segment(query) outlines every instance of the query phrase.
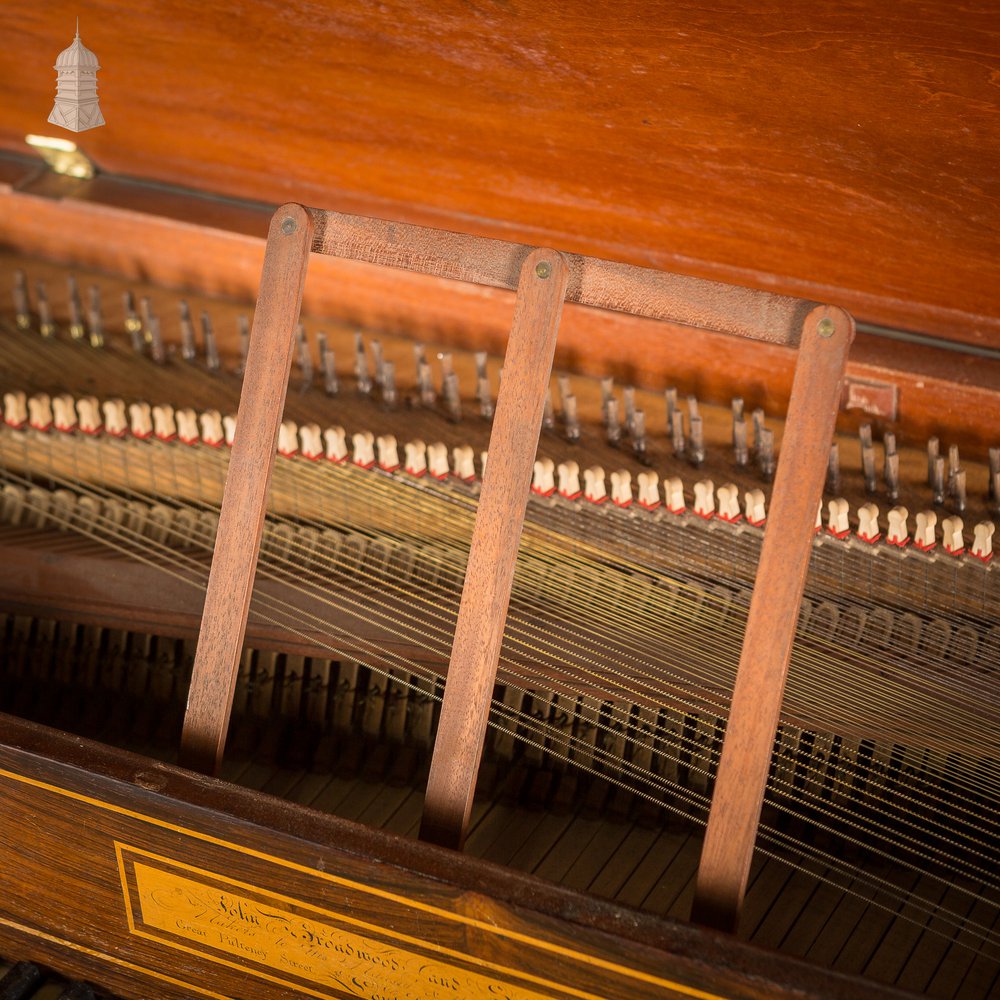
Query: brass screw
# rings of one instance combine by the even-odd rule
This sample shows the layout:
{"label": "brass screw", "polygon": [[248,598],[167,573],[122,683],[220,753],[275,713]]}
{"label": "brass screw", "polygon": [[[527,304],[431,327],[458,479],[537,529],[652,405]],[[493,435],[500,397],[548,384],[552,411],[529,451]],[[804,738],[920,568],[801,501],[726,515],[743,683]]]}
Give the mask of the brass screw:
{"label": "brass screw", "polygon": [[817,325],[817,332],[820,337],[827,338],[832,337],[835,331],[835,324],[830,318],[823,318]]}
{"label": "brass screw", "polygon": [[281,229],[284,234],[289,235],[295,232],[297,228],[297,224],[294,218],[289,216],[284,218],[281,224]]}
{"label": "brass screw", "polygon": [[538,277],[544,279],[549,277],[551,273],[551,266],[549,262],[545,261],[541,261],[536,265],[535,272]]}

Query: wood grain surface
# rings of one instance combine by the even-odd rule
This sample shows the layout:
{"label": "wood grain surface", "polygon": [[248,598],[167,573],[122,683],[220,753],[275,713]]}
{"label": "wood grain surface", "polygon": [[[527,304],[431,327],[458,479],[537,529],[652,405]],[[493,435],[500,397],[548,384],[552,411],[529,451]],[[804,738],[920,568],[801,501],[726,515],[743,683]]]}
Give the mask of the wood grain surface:
{"label": "wood grain surface", "polygon": [[443,0],[435,4],[263,0],[257,3],[166,0],[137,8],[120,0],[94,0],[84,11],[64,0],[41,5],[6,3],[0,22],[9,58],[0,67],[0,147],[22,150],[24,134],[57,131],[45,122],[54,96],[54,58],[70,41],[78,13],[82,39],[100,58],[99,91],[107,126],[73,136],[104,170],[277,204],[286,200],[492,235],[841,303],[865,319],[1000,345],[1000,283],[992,281],[1000,228],[1000,128],[996,84],[1000,67],[1000,23],[995,4],[863,0],[851,5],[786,0],[766,8],[632,1],[603,4]]}

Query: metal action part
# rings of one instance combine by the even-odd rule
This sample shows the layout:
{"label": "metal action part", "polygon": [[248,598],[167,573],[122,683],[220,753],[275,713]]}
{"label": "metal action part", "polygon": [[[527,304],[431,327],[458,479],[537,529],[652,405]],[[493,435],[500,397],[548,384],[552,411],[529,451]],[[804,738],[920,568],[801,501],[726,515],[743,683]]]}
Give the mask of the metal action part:
{"label": "metal action part", "polygon": [[951,494],[953,506],[956,511],[962,514],[966,509],[967,503],[966,470],[960,469],[956,471],[951,487]]}
{"label": "metal action part", "polygon": [[218,349],[210,317],[207,311],[202,311],[201,317],[206,365],[209,370],[214,372],[220,370],[221,364]]}
{"label": "metal action part", "polygon": [[766,427],[761,427],[759,435],[759,442],[757,456],[758,469],[762,478],[767,482],[771,482],[775,475],[776,461],[774,452],[773,431]]}
{"label": "metal action part", "polygon": [[371,342],[371,350],[373,359],[374,379],[374,384],[381,388],[384,380],[384,358],[380,340],[374,339]]}
{"label": "metal action part", "polygon": [[565,434],[567,441],[574,443],[580,441],[581,431],[577,413],[577,405],[575,396],[571,394],[563,396],[563,412],[565,427]]}
{"label": "metal action part", "polygon": [[546,389],[542,422],[542,429],[549,432],[555,428],[555,414],[552,400],[551,387]]}
{"label": "metal action part", "polygon": [[945,461],[942,456],[938,456],[934,459],[931,485],[933,496],[933,501],[935,505],[941,505],[945,502],[946,494]]}
{"label": "metal action part", "polygon": [[644,461],[646,456],[646,436],[644,411],[640,410],[635,410],[633,415],[631,435],[633,452],[640,461]]}
{"label": "metal action part", "polygon": [[86,336],[82,318],[82,308],[77,283],[74,275],[70,275],[67,280],[68,287],[70,318],[70,324],[69,328],[71,336],[74,340],[81,340]]}
{"label": "metal action part", "polygon": [[674,416],[678,407],[678,396],[676,388],[666,388],[664,392],[666,408],[666,428],[668,437],[673,441],[674,435]]}
{"label": "metal action part", "polygon": [[15,311],[15,320],[17,328],[21,330],[29,330],[31,325],[26,277],[24,270],[18,269],[15,273],[13,294]]}
{"label": "metal action part", "polygon": [[36,297],[39,320],[39,332],[43,338],[49,339],[55,335],[56,327],[52,317],[51,307],[47,297],[45,283],[39,280],[36,284]]}
{"label": "metal action part", "polygon": [[160,324],[157,316],[151,315],[149,319],[148,331],[150,339],[150,344],[151,356],[155,363],[159,364],[163,364],[166,359],[164,346],[160,331]]}
{"label": "metal action part", "polygon": [[457,375],[452,369],[448,373],[445,377],[443,387],[443,394],[445,403],[449,417],[453,422],[460,422],[462,417],[461,403]]}
{"label": "metal action part", "polygon": [[697,398],[689,395],[688,400],[690,427],[688,447],[688,456],[690,461],[695,467],[699,467],[704,461],[706,452],[704,442],[703,421],[699,412]]}
{"label": "metal action part", "polygon": [[619,444],[621,437],[621,427],[619,422],[618,409],[618,400],[612,395],[605,400],[605,415],[606,437],[609,445],[616,446]]}
{"label": "metal action part", "polygon": [[104,332],[101,306],[100,291],[98,285],[91,285],[89,289],[89,306],[88,310],[89,340],[92,347],[99,348],[104,347]]}
{"label": "metal action part", "polygon": [[136,311],[132,291],[126,291],[123,296],[123,304],[125,317],[124,324],[126,332],[129,336],[134,351],[141,354],[144,350],[144,340],[142,334],[143,324]]}
{"label": "metal action part", "polygon": [[384,405],[388,408],[395,408],[397,401],[397,392],[395,380],[395,366],[394,362],[386,360],[383,364],[382,375],[382,397]]}
{"label": "metal action part", "polygon": [[480,415],[486,419],[491,419],[493,414],[493,406],[488,374],[488,356],[486,352],[476,352],[475,357],[477,386],[476,391],[476,398],[480,408]]}
{"label": "metal action part", "polygon": [[601,407],[602,411],[602,415],[606,429],[608,425],[608,416],[609,404],[614,398],[613,389],[614,381],[612,377],[603,377],[600,382],[602,401]]}
{"label": "metal action part", "polygon": [[362,333],[356,333],[354,337],[355,341],[355,363],[354,367],[357,391],[360,395],[367,396],[371,394],[373,384],[370,376]]}
{"label": "metal action part", "polygon": [[765,411],[761,408],[755,408],[752,412],[751,418],[752,420],[754,440],[753,447],[753,454],[756,459],[760,453],[762,435],[765,425]]}
{"label": "metal action part", "polygon": [[839,445],[835,440],[831,445],[828,458],[826,484],[826,492],[835,495],[839,495],[840,489],[840,476]]}
{"label": "metal action part", "polygon": [[672,445],[675,456],[679,458],[684,455],[686,448],[686,441],[684,425],[684,415],[679,409],[675,409],[672,415],[670,429],[672,441]]}
{"label": "metal action part", "polygon": [[632,435],[634,431],[635,403],[635,391],[634,387],[626,387],[623,391],[624,427],[627,434]]}
{"label": "metal action part", "polygon": [[870,424],[862,424],[859,429],[859,436],[861,448],[862,469],[866,493],[875,494],[878,488],[874,449],[872,435],[872,429]]}
{"label": "metal action part", "polygon": [[883,439],[884,447],[884,477],[888,499],[894,503],[899,497],[899,458],[896,443],[896,436],[891,432],[886,432]]}
{"label": "metal action part", "polygon": [[734,461],[737,467],[743,468],[747,465],[749,457],[747,435],[747,426],[744,414],[744,402],[742,398],[736,397],[731,400],[732,420],[732,443],[734,455]]}
{"label": "metal action part", "polygon": [[143,339],[146,345],[152,344],[152,336],[151,325],[153,317],[153,313],[150,298],[145,296],[140,299],[140,308],[142,316],[142,322]]}
{"label": "metal action part", "polygon": [[336,396],[339,390],[339,384],[335,366],[335,354],[333,348],[324,348],[322,355],[322,360],[324,379],[324,388],[327,395],[332,396]]}
{"label": "metal action part", "polygon": [[195,360],[197,356],[195,333],[188,304],[185,300],[181,300],[179,307],[180,311],[181,355],[184,360],[190,362]]}
{"label": "metal action part", "polygon": [[733,427],[733,438],[734,460],[737,467],[742,468],[747,467],[749,456],[749,451],[747,439],[747,425],[741,414],[739,421],[735,421]]}
{"label": "metal action part", "polygon": [[939,439],[936,437],[930,437],[927,443],[928,468],[927,479],[928,486],[934,488],[935,478],[935,465],[940,453]]}

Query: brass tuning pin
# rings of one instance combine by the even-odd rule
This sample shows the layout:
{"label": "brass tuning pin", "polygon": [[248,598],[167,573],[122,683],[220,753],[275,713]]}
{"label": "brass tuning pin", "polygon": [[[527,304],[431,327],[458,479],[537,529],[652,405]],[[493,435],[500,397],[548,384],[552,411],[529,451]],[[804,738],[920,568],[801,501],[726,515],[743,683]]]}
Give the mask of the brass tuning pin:
{"label": "brass tuning pin", "polygon": [[365,396],[370,395],[372,388],[372,382],[369,372],[367,359],[362,334],[356,332],[354,336],[355,342],[355,374],[358,393]]}
{"label": "brass tuning pin", "polygon": [[89,340],[92,348],[102,348],[105,342],[99,286],[92,284],[89,289],[89,306],[88,310]]}
{"label": "brass tuning pin", "polygon": [[742,468],[748,464],[749,457],[747,435],[747,426],[744,414],[744,400],[738,397],[731,400],[732,418],[732,444],[736,466]]}
{"label": "brass tuning pin", "polygon": [[898,500],[900,491],[899,478],[899,456],[897,450],[895,433],[886,432],[883,439],[884,445],[884,477],[888,499],[894,503]]}
{"label": "brass tuning pin", "polygon": [[147,330],[150,341],[150,348],[151,356],[155,363],[164,365],[166,358],[164,344],[162,339],[159,320],[157,316],[151,313],[149,314],[149,324]]}
{"label": "brass tuning pin", "polygon": [[133,349],[137,353],[142,353],[144,349],[144,340],[142,334],[143,324],[136,311],[132,291],[125,291],[123,295],[124,324],[126,332],[129,336]]}
{"label": "brass tuning pin", "polygon": [[39,280],[36,284],[36,296],[39,320],[39,331],[42,337],[48,339],[55,335],[56,327],[52,317],[51,307],[48,299],[44,282]]}
{"label": "brass tuning pin", "polygon": [[383,403],[389,409],[395,408],[397,401],[397,392],[395,382],[395,364],[391,361],[387,360],[383,362],[381,387]]}
{"label": "brass tuning pin", "polygon": [[196,360],[197,352],[194,327],[191,318],[189,306],[186,300],[181,300],[179,305],[180,315],[181,347],[181,355],[184,360],[190,362]]}
{"label": "brass tuning pin", "polygon": [[31,323],[26,277],[23,270],[19,269],[15,272],[13,294],[15,310],[15,320],[17,328],[25,331],[30,329]]}
{"label": "brass tuning pin", "polygon": [[635,391],[634,387],[627,387],[623,389],[623,407],[624,409],[623,420],[625,432],[630,436],[634,434],[634,424],[636,408],[635,405]]}
{"label": "brass tuning pin", "polygon": [[703,421],[699,411],[697,399],[693,395],[688,397],[689,419],[689,431],[688,454],[689,461],[696,467],[700,467],[705,460],[706,452],[704,441]]}
{"label": "brass tuning pin", "polygon": [[604,401],[604,410],[607,442],[614,447],[619,444],[621,437],[621,428],[619,420],[619,400],[612,394],[608,394]]}
{"label": "brass tuning pin", "polygon": [[201,312],[201,322],[203,335],[206,365],[209,370],[215,372],[220,369],[221,363],[216,340],[210,317],[206,310]]}
{"label": "brass tuning pin", "polygon": [[153,340],[153,321],[155,317],[152,308],[151,301],[148,296],[143,296],[140,301],[140,308],[142,319],[142,334],[143,340],[146,345],[152,346]]}
{"label": "brass tuning pin", "polygon": [[71,336],[74,340],[83,340],[86,334],[82,318],[82,308],[77,283],[74,275],[70,275],[67,279],[69,298],[70,324],[69,328]]}
{"label": "brass tuning pin", "polygon": [[373,339],[370,346],[373,360],[374,380],[374,384],[381,389],[384,382],[384,369],[385,363],[381,344],[379,340]]}
{"label": "brass tuning pin", "polygon": [[859,428],[859,436],[861,448],[862,468],[866,492],[872,494],[877,493],[877,476],[875,466],[875,458],[871,425],[866,423]]}
{"label": "brass tuning pin", "polygon": [[633,411],[632,423],[630,432],[631,436],[633,452],[640,461],[645,462],[646,458],[646,440],[645,421],[644,410],[637,409]]}

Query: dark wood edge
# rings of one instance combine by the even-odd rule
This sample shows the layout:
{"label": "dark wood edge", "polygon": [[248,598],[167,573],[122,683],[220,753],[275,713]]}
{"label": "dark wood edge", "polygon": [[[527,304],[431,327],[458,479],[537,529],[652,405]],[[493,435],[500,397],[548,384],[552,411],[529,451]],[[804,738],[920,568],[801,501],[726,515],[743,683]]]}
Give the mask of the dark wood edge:
{"label": "dark wood edge", "polygon": [[[0,149],[0,193],[18,191],[29,196],[75,201],[111,209],[147,213],[191,224],[208,226],[252,236],[263,231],[275,206],[121,175],[101,174],[89,181],[54,175],[36,157]],[[658,262],[661,267],[713,282],[732,284],[815,302],[835,302],[850,310],[859,320],[884,326],[930,333],[950,340],[976,345],[991,344],[1000,346],[1000,317],[936,306],[891,295],[875,295],[820,281],[809,281],[692,258],[679,252],[663,251]],[[347,197],[338,209],[359,215],[377,214],[444,230],[452,219],[434,210],[411,204]],[[497,223],[489,231],[482,220],[469,221],[491,239],[507,231]],[[524,232],[517,234],[528,243],[552,242],[552,234]],[[66,260],[70,260],[72,233],[62,232]],[[567,250],[589,254],[600,247],[574,246],[566,241]]]}
{"label": "dark wood edge", "polygon": [[[534,877],[429,844],[409,840],[231,784],[0,713],[0,764],[11,771],[178,824],[198,825],[217,836],[240,844],[264,831],[281,844],[282,856],[314,868],[339,854],[410,873],[464,891],[486,895],[508,907],[608,936],[606,944],[612,949],[627,946],[622,956],[660,970],[668,955],[672,968],[709,971],[745,985],[761,996],[851,1000],[861,995],[877,1000],[902,1000],[910,994],[838,973],[695,926],[657,918],[550,884]],[[69,971],[92,967],[67,961]]]}

